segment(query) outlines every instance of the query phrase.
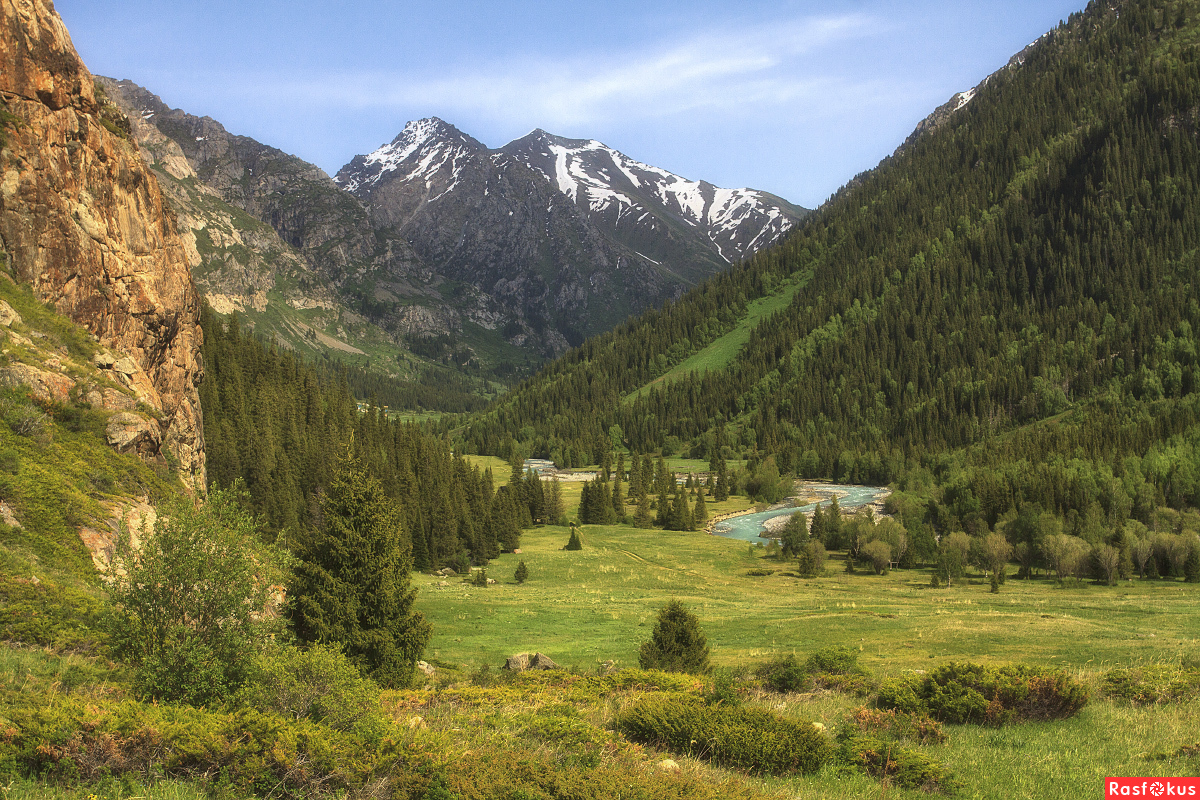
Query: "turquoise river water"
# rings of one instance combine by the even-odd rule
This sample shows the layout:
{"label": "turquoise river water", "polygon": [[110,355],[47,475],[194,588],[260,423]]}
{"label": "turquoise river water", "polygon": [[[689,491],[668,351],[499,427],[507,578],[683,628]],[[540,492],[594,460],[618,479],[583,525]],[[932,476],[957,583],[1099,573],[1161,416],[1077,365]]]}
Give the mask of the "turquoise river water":
{"label": "turquoise river water", "polygon": [[738,516],[717,523],[713,528],[713,534],[749,542],[765,544],[768,540],[761,536],[765,531],[764,523],[770,519],[793,514],[799,511],[810,512],[818,505],[828,506],[834,496],[838,497],[839,508],[843,510],[853,509],[876,501],[886,494],[886,490],[880,487],[858,486],[832,486],[821,484],[807,487],[810,493],[820,495],[824,498],[818,502],[796,507],[781,508]]}

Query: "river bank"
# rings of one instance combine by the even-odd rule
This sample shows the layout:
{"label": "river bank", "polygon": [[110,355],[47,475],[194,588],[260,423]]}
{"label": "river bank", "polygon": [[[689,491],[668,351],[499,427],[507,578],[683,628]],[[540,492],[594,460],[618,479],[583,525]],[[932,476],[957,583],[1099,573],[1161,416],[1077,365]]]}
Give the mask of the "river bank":
{"label": "river bank", "polygon": [[796,513],[810,514],[818,505],[829,506],[836,497],[841,511],[853,511],[869,505],[877,516],[882,516],[884,500],[891,494],[887,487],[853,486],[811,482],[805,482],[797,486],[796,494],[785,501],[761,511],[748,511],[715,517],[707,526],[707,532],[714,535],[761,543],[777,538],[790,517]]}

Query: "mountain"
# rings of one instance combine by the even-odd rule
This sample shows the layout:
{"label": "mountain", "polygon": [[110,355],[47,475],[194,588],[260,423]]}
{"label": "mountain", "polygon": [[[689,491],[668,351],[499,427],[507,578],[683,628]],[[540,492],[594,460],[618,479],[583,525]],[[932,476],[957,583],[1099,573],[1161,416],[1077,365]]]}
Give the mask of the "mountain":
{"label": "mountain", "polygon": [[754,255],[744,266],[715,277],[664,310],[649,312],[572,352],[502,399],[464,431],[465,447],[502,455],[511,437],[528,454],[597,463],[616,435],[636,453],[681,449],[699,458],[738,452],[758,461],[770,453],[781,471],[846,481],[936,483],[945,510],[938,527],[989,525],[1028,502],[1078,521],[1098,514],[1117,526],[1132,513],[1145,523],[1158,500],[1179,508],[1200,503],[1200,341],[1199,229],[1194,223],[1200,208],[1200,16],[1194,6],[1157,0],[1094,4],[1027,50],[1017,63],[997,73],[969,99],[813,213],[783,244]]}
{"label": "mountain", "polygon": [[[203,370],[200,361],[199,299],[190,274],[187,250],[156,180],[141,161],[123,115],[97,92],[91,75],[80,60],[62,22],[49,2],[30,0],[17,6],[0,4],[0,156],[4,177],[0,195],[0,261],[14,280],[29,285],[36,298],[87,329],[108,352],[95,354],[98,370],[70,371],[78,383],[67,388],[55,377],[62,363],[44,363],[13,335],[4,361],[25,363],[21,370],[8,366],[5,385],[30,385],[49,402],[67,403],[92,397],[108,412],[151,417],[131,424],[139,428],[137,450],[164,465],[173,462],[187,484],[204,485],[205,458],[198,389]],[[71,351],[76,357],[92,348],[81,343]]]}
{"label": "mountain", "polygon": [[[351,357],[395,377],[430,380],[430,362],[481,376],[511,374],[608,329],[641,310],[662,304],[746,254],[782,236],[805,211],[767,194],[687,181],[591,142],[576,143],[539,132],[495,151],[437,118],[410,123],[394,141],[367,156],[357,156],[332,179],[316,166],[247,137],[230,134],[219,122],[172,108],[133,82],[104,79],[101,85],[130,118],[131,129],[184,224],[185,241],[194,237],[197,284],[220,312],[239,311],[264,334],[297,351]],[[568,170],[586,185],[581,194],[551,175],[538,147],[570,151]],[[605,191],[615,200],[604,208],[589,199]]]}
{"label": "mountain", "polygon": [[[576,205],[605,236],[659,263],[676,264],[689,278],[701,277],[705,270],[722,268],[776,242],[808,212],[772,195],[750,189],[722,189],[703,181],[693,181],[635,160],[595,140],[571,140],[538,129],[500,149],[538,171]],[[689,260],[703,265],[689,267]]]}
{"label": "mountain", "polygon": [[460,314],[443,300],[435,279],[405,241],[378,242],[366,210],[316,166],[250,139],[228,133],[218,122],[167,107],[157,96],[131,82],[100,78],[101,85],[130,119],[133,133],[196,246],[196,278],[209,303],[222,314],[237,310],[264,333],[301,352],[381,356],[398,377],[415,372],[418,361],[401,345],[405,336],[441,335],[461,328]]}
{"label": "mountain", "polygon": [[483,292],[509,312],[509,338],[552,355],[590,335],[610,327],[646,305],[640,298],[664,299],[675,294],[675,283],[644,259],[632,263],[608,244],[543,177],[509,156],[491,151],[445,122],[434,119],[410,123],[394,141],[367,156],[358,156],[339,171],[336,181],[369,208],[374,224],[385,238],[407,241],[431,269],[449,279]]}
{"label": "mountain", "polygon": [[466,281],[521,312],[521,323],[529,333],[550,332],[552,350],[610,328],[633,312],[660,303],[785,233],[804,211],[763,193],[718,189],[708,184],[692,182],[635,161],[596,142],[572,141],[538,131],[494,151],[438,118],[411,122],[392,142],[345,165],[334,179],[370,208],[377,226],[391,236],[407,239],[431,267],[456,280]]}

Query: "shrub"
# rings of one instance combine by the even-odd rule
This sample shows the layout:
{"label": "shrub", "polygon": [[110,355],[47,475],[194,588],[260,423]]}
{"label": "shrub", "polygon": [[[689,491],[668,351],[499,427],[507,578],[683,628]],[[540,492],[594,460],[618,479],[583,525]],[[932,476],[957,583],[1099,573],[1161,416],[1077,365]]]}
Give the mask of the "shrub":
{"label": "shrub", "polygon": [[618,716],[617,726],[629,738],[640,743],[663,747],[677,753],[696,757],[721,765],[753,772],[781,775],[814,773],[829,759],[833,746],[810,724],[791,721],[764,709],[746,706],[707,705],[699,698],[669,694],[645,695]]}
{"label": "shrub", "polygon": [[1124,700],[1136,705],[1185,701],[1200,697],[1200,669],[1166,665],[1149,665],[1136,668],[1111,670],[1103,677],[1101,686],[1104,693],[1108,696]]}
{"label": "shrub", "polygon": [[569,551],[577,551],[582,550],[583,545],[577,528],[573,527],[572,526],[569,541],[563,549]]}
{"label": "shrub", "polygon": [[697,619],[680,601],[672,600],[660,610],[651,639],[643,643],[639,652],[639,664],[642,669],[658,669],[670,672],[704,673],[710,668],[708,644]]}
{"label": "shrub", "polygon": [[373,681],[363,677],[355,666],[335,647],[319,644],[306,649],[284,646],[269,651],[258,660],[246,699],[251,705],[297,721],[308,719],[342,731],[360,730],[375,731],[382,725],[379,689]]}
{"label": "shrub", "polygon": [[839,645],[823,648],[810,655],[806,662],[805,667],[810,674],[821,673],[833,675],[844,675],[865,674],[865,670],[858,665],[858,652],[849,647]]}
{"label": "shrub", "polygon": [[[1069,718],[1087,704],[1087,688],[1061,671],[1021,665],[997,667],[963,663],[952,663],[935,670],[917,684],[892,681],[882,687],[877,701],[881,707],[894,707],[909,713],[925,711],[943,722],[999,725],[1021,720],[1043,720]],[[913,694],[921,707],[914,707]]]}
{"label": "shrub", "polygon": [[807,671],[794,655],[788,655],[778,657],[760,667],[757,674],[769,688],[775,691],[788,693],[802,691],[809,687],[810,682]]}
{"label": "shrub", "polygon": [[926,715],[919,713],[910,713],[892,709],[884,711],[862,707],[852,712],[851,719],[854,725],[864,732],[886,735],[897,739],[914,741],[920,744],[943,743],[948,739],[940,723]]}
{"label": "shrub", "polygon": [[880,779],[891,785],[906,789],[918,789],[928,792],[952,792],[958,785],[949,770],[938,761],[914,749],[851,729],[839,736],[838,760],[862,770],[873,777]]}
{"label": "shrub", "polygon": [[485,568],[479,568],[475,573],[472,583],[476,586],[486,588],[488,584],[488,580],[486,570]]}
{"label": "shrub", "polygon": [[917,713],[927,708],[922,697],[923,679],[915,675],[905,675],[907,676],[889,678],[882,681],[878,690],[877,702],[882,708],[891,709],[910,714]]}
{"label": "shrub", "polygon": [[716,671],[712,678],[712,683],[705,687],[704,696],[705,702],[711,705],[721,704],[728,705],[737,705],[741,703],[741,698],[737,691],[734,674],[728,670],[722,669]]}
{"label": "shrub", "polygon": [[283,552],[259,545],[255,521],[241,508],[241,495],[216,489],[201,508],[186,499],[171,506],[169,514],[159,517],[153,530],[143,530],[140,550],[134,548],[127,532],[120,537],[113,564],[120,567],[110,593],[116,608],[110,629],[117,650],[136,667],[138,690],[145,695],[200,704],[220,701],[244,684],[256,653],[280,621],[272,608],[271,585],[281,583]]}

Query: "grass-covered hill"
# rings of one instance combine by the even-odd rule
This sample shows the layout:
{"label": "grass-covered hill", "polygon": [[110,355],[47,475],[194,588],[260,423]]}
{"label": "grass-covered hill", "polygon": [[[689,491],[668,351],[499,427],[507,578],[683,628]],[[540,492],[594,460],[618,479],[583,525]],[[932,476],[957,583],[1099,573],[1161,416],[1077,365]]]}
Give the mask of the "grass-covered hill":
{"label": "grass-covered hill", "polygon": [[1200,140],[1200,4],[1184,0],[1094,2],[991,78],[966,106],[838,193],[782,245],[712,280],[678,302],[586,343],[508,395],[464,430],[468,447],[500,453],[511,438],[534,452],[570,461],[597,462],[615,433],[634,453],[680,446],[706,458],[722,446],[773,453],[782,470],[858,482],[892,482],[920,467],[944,471],[949,452],[965,467],[988,466],[999,498],[984,502],[981,478],[967,477],[991,516],[1027,498],[1062,511],[1127,502],[1107,487],[1113,482],[1178,507],[1200,501],[1200,476],[1192,443],[1197,430],[1196,357]]}

